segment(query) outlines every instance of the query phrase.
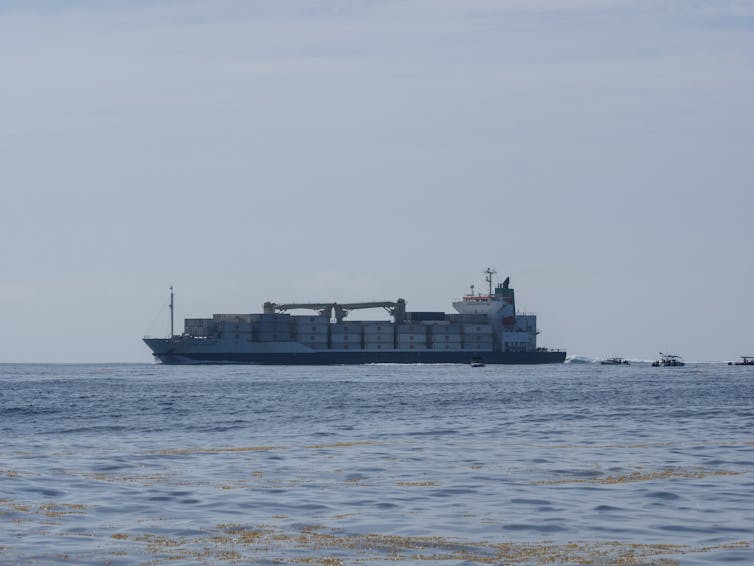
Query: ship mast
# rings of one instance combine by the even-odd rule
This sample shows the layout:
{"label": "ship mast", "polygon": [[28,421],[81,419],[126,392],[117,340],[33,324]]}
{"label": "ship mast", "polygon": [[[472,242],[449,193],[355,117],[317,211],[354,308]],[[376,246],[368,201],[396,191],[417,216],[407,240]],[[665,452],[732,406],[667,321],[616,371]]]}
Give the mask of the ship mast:
{"label": "ship mast", "polygon": [[170,311],[170,337],[173,338],[174,334],[174,296],[173,287],[171,284],[170,289],[170,305],[169,303]]}
{"label": "ship mast", "polygon": [[489,296],[492,297],[492,277],[495,273],[496,275],[496,270],[488,267],[484,272],[486,275],[485,279],[489,284]]}

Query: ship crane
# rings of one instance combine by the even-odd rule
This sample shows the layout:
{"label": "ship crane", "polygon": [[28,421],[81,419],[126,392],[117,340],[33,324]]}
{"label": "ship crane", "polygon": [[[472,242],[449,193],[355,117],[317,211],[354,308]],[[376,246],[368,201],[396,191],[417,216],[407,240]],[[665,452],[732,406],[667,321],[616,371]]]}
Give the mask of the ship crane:
{"label": "ship crane", "polygon": [[393,317],[396,324],[399,324],[405,321],[405,316],[406,312],[404,299],[399,299],[395,302],[386,301],[384,302],[364,302],[360,303],[334,304],[336,320],[340,323],[352,310],[374,308],[383,308]]}
{"label": "ship crane", "polygon": [[280,312],[284,312],[288,310],[302,309],[317,310],[321,316],[325,316],[330,321],[335,304],[336,303],[300,303],[278,304],[271,302],[265,302],[263,306],[263,312],[266,314],[273,314],[277,311]]}
{"label": "ship crane", "polygon": [[318,311],[320,315],[324,316],[330,321],[334,310],[336,320],[340,323],[353,310],[373,308],[384,308],[394,319],[397,324],[405,321],[406,316],[405,303],[405,299],[399,299],[394,302],[390,301],[372,302],[348,303],[343,304],[337,303],[298,303],[278,304],[267,301],[264,305],[264,312],[270,314],[276,312],[284,312],[289,310],[302,309],[308,309]]}

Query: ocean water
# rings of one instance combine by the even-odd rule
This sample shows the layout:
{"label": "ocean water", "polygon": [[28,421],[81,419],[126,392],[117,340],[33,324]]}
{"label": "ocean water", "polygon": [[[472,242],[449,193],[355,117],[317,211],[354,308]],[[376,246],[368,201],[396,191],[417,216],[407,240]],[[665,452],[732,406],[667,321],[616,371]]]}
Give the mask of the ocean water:
{"label": "ocean water", "polygon": [[151,564],[521,564],[754,564],[754,368],[695,363],[682,368],[653,368],[644,363],[625,367],[584,363],[543,366],[382,365],[309,367],[110,365],[0,365],[0,563]]}

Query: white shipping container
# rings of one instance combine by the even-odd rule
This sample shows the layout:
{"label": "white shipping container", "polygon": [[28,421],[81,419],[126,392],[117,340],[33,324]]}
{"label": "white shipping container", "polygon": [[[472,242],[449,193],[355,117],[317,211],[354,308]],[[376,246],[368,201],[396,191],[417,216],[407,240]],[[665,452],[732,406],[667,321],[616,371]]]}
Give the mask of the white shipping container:
{"label": "white shipping container", "polygon": [[330,325],[331,334],[358,333],[360,334],[362,331],[362,322],[349,322],[347,323],[337,323]]}
{"label": "white shipping container", "polygon": [[397,340],[398,344],[413,344],[422,345],[422,347],[426,347],[427,341],[426,335],[406,334],[397,334]]}
{"label": "white shipping container", "polygon": [[363,325],[364,333],[371,333],[369,334],[377,333],[394,332],[394,325],[389,322],[364,322]]}
{"label": "white shipping container", "polygon": [[257,313],[249,315],[251,322],[290,322],[294,318],[289,314],[278,313],[272,314],[261,314]]}
{"label": "white shipping container", "polygon": [[395,348],[392,343],[376,343],[370,344],[364,343],[364,350],[394,350]]}
{"label": "white shipping container", "polygon": [[322,323],[326,324],[329,322],[327,318],[323,316],[291,316],[292,320],[296,321],[297,324]]}
{"label": "white shipping container", "polygon": [[463,324],[463,330],[464,334],[479,334],[492,335],[492,326],[488,325],[480,324]]}
{"label": "white shipping container", "polygon": [[442,343],[440,344],[435,344],[431,345],[431,349],[436,350],[449,350],[453,351],[457,350],[461,350],[461,347],[460,343],[456,344],[457,343]]}
{"label": "white shipping container", "polygon": [[364,334],[364,343],[394,343],[394,336],[391,334]]}
{"label": "white shipping container", "polygon": [[495,339],[492,334],[466,334],[463,338],[464,341],[487,341],[491,342]]}
{"label": "white shipping container", "polygon": [[462,328],[460,324],[439,324],[431,326],[431,332],[435,335],[460,335],[462,331]]}
{"label": "white shipping container", "polygon": [[220,321],[216,323],[216,326],[219,331],[230,332],[251,332],[253,327],[251,323],[247,322],[229,321]]}
{"label": "white shipping container", "polygon": [[290,333],[294,330],[290,325],[286,324],[274,324],[254,323],[254,329],[264,333],[271,332],[281,333],[282,332],[286,333]]}
{"label": "white shipping container", "polygon": [[462,349],[462,345],[459,343],[454,343],[446,344],[430,344],[429,347],[430,349],[449,350],[453,351]]}
{"label": "white shipping container", "polygon": [[456,341],[461,342],[461,334],[434,334],[431,338],[433,342],[451,342]]}
{"label": "white shipping container", "polygon": [[233,322],[238,321],[251,322],[253,315],[247,314],[213,314],[213,320],[218,321],[226,321]]}
{"label": "white shipping container", "polygon": [[447,336],[433,336],[431,340],[429,340],[429,344],[454,344],[459,347],[461,346],[461,336],[452,336],[446,340]]}
{"label": "white shipping container", "polygon": [[335,334],[330,336],[330,340],[332,344],[344,344],[342,343],[360,344],[362,339],[360,334]]}
{"label": "white shipping container", "polygon": [[411,342],[413,343],[398,343],[396,346],[397,349],[405,350],[406,349],[417,349],[421,350],[428,349],[427,343],[417,343]]}
{"label": "white shipping container", "polygon": [[328,331],[328,323],[321,321],[302,321],[298,320],[300,321],[296,321],[295,327],[298,329],[304,329],[315,328],[321,331]]}
{"label": "white shipping container", "polygon": [[411,334],[426,333],[427,330],[425,325],[418,323],[414,323],[410,324],[401,324],[395,326],[397,333],[402,334]]}
{"label": "white shipping container", "polygon": [[290,332],[286,333],[280,332],[255,332],[254,337],[257,341],[261,342],[280,341],[292,341],[292,336]]}

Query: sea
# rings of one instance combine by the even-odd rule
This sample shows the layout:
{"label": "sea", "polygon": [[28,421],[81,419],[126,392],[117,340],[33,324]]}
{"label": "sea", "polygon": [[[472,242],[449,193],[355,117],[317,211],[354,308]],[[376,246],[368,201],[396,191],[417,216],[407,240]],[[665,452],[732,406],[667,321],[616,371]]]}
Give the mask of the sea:
{"label": "sea", "polygon": [[646,363],[610,367],[593,362],[535,366],[391,365],[305,367],[287,366],[108,364],[82,365],[0,364],[0,564],[423,564],[754,564],[754,368],[716,363],[695,363],[673,368],[655,368]]}

